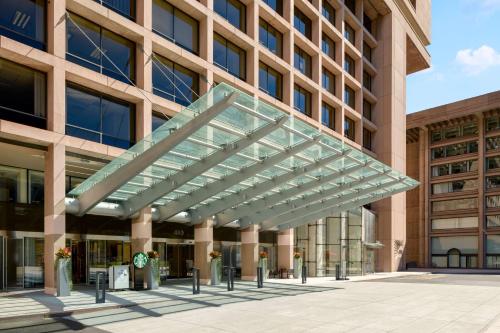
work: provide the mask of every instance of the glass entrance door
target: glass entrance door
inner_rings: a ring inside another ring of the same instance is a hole
[[[167,259],[169,266],[169,278],[186,278],[192,275],[192,270],[194,263],[194,246],[187,244],[168,244],[167,247]]]

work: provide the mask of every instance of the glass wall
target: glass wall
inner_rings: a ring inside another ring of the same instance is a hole
[[[67,20],[67,47],[66,58],[71,61],[88,68],[126,83],[134,82],[135,78],[135,43],[77,15],[70,13],[70,19]],[[96,44],[100,49],[96,49]]]
[[[0,118],[19,123],[44,129],[46,128],[46,75],[43,73],[0,58],[0,85],[2,89],[0,96]]]
[[[109,267],[113,265],[127,265],[131,264],[131,257],[132,255],[130,242],[126,242],[119,240],[99,240],[93,239],[87,241],[88,274],[88,278],[87,280],[89,284],[95,283],[97,272],[104,272],[107,274]]]
[[[69,83],[66,88],[66,134],[92,141],[127,149],[131,147],[135,141],[135,105],[109,97],[93,91]]]
[[[445,237],[431,237],[432,266],[438,268],[477,268],[478,239],[477,236],[447,236]]]
[[[0,14],[0,34],[8,37],[41,50],[46,50],[46,0],[2,0]]]

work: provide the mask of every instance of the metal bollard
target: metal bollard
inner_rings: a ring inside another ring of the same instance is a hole
[[[261,267],[257,267],[257,287],[259,288],[263,288],[263,268]]]
[[[236,268],[235,267],[231,267],[231,291],[234,291],[234,283],[236,271]]]
[[[306,284],[307,280],[307,266],[303,265],[302,268],[302,284]]]
[[[227,269],[227,289],[228,291],[232,291],[232,267],[228,266]]]
[[[96,275],[96,298],[95,300],[96,304],[99,303],[105,303],[105,286],[106,288],[105,281],[105,272],[97,272]]]
[[[335,271],[336,280],[341,280],[340,273],[340,264],[336,264],[335,267],[336,273]]]
[[[192,274],[193,272],[192,279],[192,288],[193,294],[200,294],[200,274],[198,273],[201,271],[197,268],[192,268]]]

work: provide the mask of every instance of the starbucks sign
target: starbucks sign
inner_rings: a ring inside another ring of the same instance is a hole
[[[148,261],[148,257],[145,253],[141,252],[137,252],[133,257],[133,263],[135,267],[141,269],[145,267]]]

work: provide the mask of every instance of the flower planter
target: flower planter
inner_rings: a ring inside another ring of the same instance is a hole
[[[264,280],[268,279],[269,277],[268,262],[268,258],[264,258],[260,257],[259,260],[258,266],[262,268],[263,270]]]
[[[294,258],[293,263],[293,277],[297,279],[302,277],[302,258]]]
[[[158,289],[159,287],[160,281],[159,260],[158,258],[149,258],[148,262],[145,268],[147,288],[150,289]]]
[[[211,274],[211,285],[218,285],[221,283],[222,277],[222,262],[221,258],[216,258],[218,259],[212,259],[211,262],[210,270]]]
[[[72,288],[72,267],[71,258],[58,258],[56,262],[56,288],[57,296],[70,296],[70,292]]]

